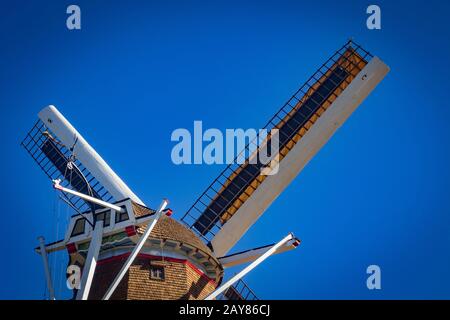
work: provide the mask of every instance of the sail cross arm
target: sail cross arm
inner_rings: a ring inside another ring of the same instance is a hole
[[[227,268],[246,263],[251,262],[255,260],[264,253],[275,244],[271,244],[251,249],[245,251],[239,252],[233,254],[218,258],[219,262],[221,263],[224,268]],[[277,254],[292,250],[298,247],[301,242],[298,238],[293,238],[275,251],[274,254]]]

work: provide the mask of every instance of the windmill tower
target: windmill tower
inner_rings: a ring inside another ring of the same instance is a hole
[[[243,151],[249,155],[245,161],[228,165],[194,203],[180,221],[173,219],[166,199],[156,210],[147,207],[117,175],[54,106],[45,107],[39,114],[39,119],[21,143],[40,167],[53,182],[54,188],[60,191],[61,199],[76,212],[71,218],[64,239],[45,244],[42,238],[36,251],[42,256],[51,299],[55,297],[47,258],[48,253],[67,249],[70,264],[82,270],[79,286],[74,291],[74,298],[83,299],[257,299],[241,278],[270,256],[296,248],[300,242],[291,233],[276,243],[240,252],[230,254],[230,250],[263,213],[385,76],[390,70],[383,62],[352,42],[348,42],[327,60],[270,120],[264,128],[268,130],[276,129],[277,137],[271,134],[258,142],[252,141]],[[266,163],[255,156],[260,148],[271,143],[276,138],[280,148]],[[241,271],[223,284],[224,269],[241,264],[249,264]],[[267,174],[275,165],[279,171],[275,174]]]

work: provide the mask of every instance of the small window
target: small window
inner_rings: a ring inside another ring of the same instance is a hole
[[[86,222],[85,218],[79,218],[75,223],[71,236],[77,236],[83,234],[85,230],[85,222]]]
[[[164,268],[163,266],[150,266],[150,278],[154,280],[163,280],[165,279]]]
[[[104,222],[103,227],[108,227],[110,224],[110,219],[111,215],[109,209],[108,211],[104,211],[96,214],[94,216],[94,227],[97,221],[102,221]]]
[[[127,211],[125,206],[122,206],[120,207],[124,209],[124,212],[120,212],[116,211],[115,220],[116,223],[128,220],[129,219]]]

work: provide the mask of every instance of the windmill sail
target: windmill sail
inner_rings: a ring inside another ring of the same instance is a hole
[[[39,119],[28,133],[21,144],[33,158],[38,165],[51,180],[61,179],[64,186],[72,188],[82,193],[88,194],[108,202],[115,201],[113,197],[92,175],[76,158],[70,166],[69,163],[71,155],[70,150],[57,139],[47,126]],[[69,195],[66,196],[74,207],[81,211],[86,211],[92,209],[97,209],[95,205],[84,201],[80,198]]]
[[[250,195],[255,189],[252,183],[259,184],[258,176],[262,181],[265,176],[261,174],[261,170],[264,166],[264,163],[258,159],[254,165],[248,161],[233,174],[215,198],[200,217],[195,221],[194,226],[202,235],[206,233],[210,230],[212,224],[216,222],[220,219],[222,224],[230,218],[243,202],[242,200],[235,204],[235,199],[239,199]],[[332,93],[339,87],[349,73],[343,68],[338,66],[330,72],[330,73],[313,93],[304,102],[301,108],[297,108],[290,117],[276,126],[279,130],[279,142],[281,149],[287,146],[298,129],[304,126]],[[266,145],[271,146],[270,137]]]
[[[259,300],[255,294],[241,278],[240,280],[233,285],[229,287],[226,291],[217,298],[217,300],[250,300],[248,301],[255,300]]]
[[[142,202],[111,169],[106,163],[54,106],[48,106],[39,112],[39,119],[23,140],[21,144],[51,180],[62,179],[62,186],[71,188],[77,191],[108,202],[129,198],[138,203],[142,204]],[[86,202],[77,197],[66,195],[73,206],[83,212],[89,209],[97,209],[97,205]]]
[[[234,163],[228,166],[207,189],[181,219],[205,240],[209,242],[217,256],[225,255],[301,170],[326,142],[336,130],[340,126],[390,70],[385,64],[359,46],[349,42],[336,52],[289,100],[272,118],[264,128],[268,130],[278,129],[279,149],[279,172],[274,175],[264,175],[261,170],[264,166],[262,162],[250,163],[251,156],[241,165]],[[264,141],[264,145],[270,145],[271,135]],[[251,143],[245,147],[250,154]],[[257,148],[261,148],[261,143]]]
[[[49,160],[58,170],[64,177],[72,187],[74,189],[81,193],[88,194],[96,198],[100,198],[100,197],[96,190],[92,190],[90,184],[85,178],[83,174],[75,163],[71,163],[71,160],[64,155],[55,142],[49,138],[42,144],[41,149],[43,153]],[[88,204],[93,211],[101,207],[90,202],[86,204]]]

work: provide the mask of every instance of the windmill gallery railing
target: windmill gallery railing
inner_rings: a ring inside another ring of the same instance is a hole
[[[264,127],[265,131],[269,132],[273,129],[278,129],[279,149],[279,161],[281,161],[321,115],[364,67],[371,58],[371,54],[350,40],[332,55],[299,89],[279,110],[268,122]],[[249,142],[232,163],[227,166],[195,202],[181,220],[208,243],[222,227],[267,177],[260,172],[265,164],[260,161],[250,162],[248,157],[243,163],[238,161],[244,155],[251,155],[255,149],[261,148],[261,139],[258,135],[253,141]],[[270,135],[263,143],[269,145]]]

